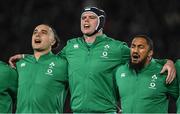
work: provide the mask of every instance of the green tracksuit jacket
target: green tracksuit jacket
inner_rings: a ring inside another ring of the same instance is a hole
[[[87,44],[82,37],[77,38],[69,40],[67,44],[64,49],[63,49],[61,54],[67,58],[68,64],[69,83],[71,95],[71,108],[73,112],[116,112],[116,93],[113,81],[113,76],[114,68],[118,65],[127,62],[129,58],[130,52],[130,51],[126,44],[122,42],[114,40],[108,37],[104,34],[102,35],[97,37],[95,41],[92,45],[87,45]]]
[[[33,55],[29,55],[24,58],[17,63],[17,69],[19,77],[18,79],[18,83],[19,89],[18,87],[17,106],[17,113],[59,113],[63,112],[64,101],[66,96],[66,87],[65,89],[67,78],[67,61],[59,56],[52,54],[52,52],[47,53],[49,54],[42,55],[37,61]]]
[[[3,62],[0,61],[0,113],[11,113],[12,111],[13,105],[13,101],[15,104],[16,99],[17,89],[17,72],[13,69],[8,66],[8,65]]]
[[[167,113],[168,111],[168,103],[167,94],[172,95],[176,100],[178,96],[178,84],[176,79],[175,78],[174,82],[169,85],[168,86],[165,82],[166,78],[166,75],[161,75],[160,72],[162,68],[162,65],[153,60],[152,60],[149,65],[148,65],[140,71],[136,73],[135,71],[130,68],[129,69],[129,64],[124,64],[126,65],[119,66],[116,72],[116,82],[118,87],[119,93],[121,99],[122,113]]]
[[[180,88],[180,60],[177,60],[175,64],[177,75],[177,76],[179,87]],[[180,96],[177,101],[177,113],[180,113]],[[179,90],[179,96],[180,94],[180,89]]]

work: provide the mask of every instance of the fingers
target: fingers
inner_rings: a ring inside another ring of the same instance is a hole
[[[163,73],[167,71],[168,73],[167,77],[166,78],[166,84],[169,84],[175,79],[176,75],[176,70],[173,62],[172,61],[168,61],[163,67],[160,73],[162,74]]]
[[[22,54],[17,54],[15,55],[11,57],[10,57],[9,61],[8,61],[10,65],[12,68],[16,68],[16,62],[22,58]]]
[[[12,68],[15,68],[14,57],[10,57],[10,58],[8,62]]]
[[[176,75],[176,70],[172,70],[170,73],[169,71],[166,79],[166,84],[169,84],[175,79]]]
[[[163,73],[167,70],[166,66],[164,65],[160,73],[162,74]]]

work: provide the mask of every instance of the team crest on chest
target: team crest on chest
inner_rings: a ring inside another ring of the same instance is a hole
[[[55,63],[53,62],[52,61],[49,65],[49,66],[45,74],[49,75],[53,75],[53,70],[55,66]]]
[[[151,78],[151,80],[149,86],[150,89],[156,89],[156,82],[158,78],[157,75],[154,74]]]
[[[103,50],[101,54],[101,57],[104,58],[108,58],[108,52],[110,47],[107,43],[107,45],[105,45]]]

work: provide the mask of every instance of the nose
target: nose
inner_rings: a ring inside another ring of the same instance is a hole
[[[132,51],[134,52],[138,52],[138,48],[136,47],[134,47]]]
[[[86,22],[90,21],[89,20],[87,17],[83,20]]]
[[[41,36],[40,35],[40,32],[38,32],[34,35],[37,37]]]

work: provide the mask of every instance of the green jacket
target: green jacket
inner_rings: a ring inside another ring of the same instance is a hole
[[[62,113],[63,111],[64,103],[66,95],[66,91],[67,73],[67,64],[66,60],[59,56],[55,55],[50,52],[48,54],[42,55],[37,61],[34,56],[35,55],[30,55],[21,60],[17,63],[17,69],[19,76],[18,84],[19,88],[18,87],[17,106],[17,113]]]
[[[175,64],[177,76],[178,81],[179,85],[179,87],[180,89],[180,60],[177,60]],[[177,113],[180,113],[180,96],[177,101]],[[180,94],[180,90],[179,90],[179,94]]]
[[[16,100],[17,88],[17,72],[13,69],[9,67],[6,63],[0,61],[0,113],[10,113],[12,112],[13,104],[13,102],[14,104]]]
[[[126,65],[119,66],[116,72],[116,82],[118,87],[119,93],[121,99],[122,113],[168,113],[168,103],[167,94],[172,95],[176,100],[178,96],[178,86],[177,79],[173,80],[175,81],[169,85],[168,86],[165,82],[166,78],[166,74],[161,75],[160,72],[163,66],[155,61],[156,60],[152,60],[149,65],[148,65],[140,71],[136,73],[133,69],[129,67],[129,64],[124,64]]]
[[[130,51],[126,43],[118,41],[108,37],[104,34],[102,35],[97,37],[95,41],[92,45],[88,45],[84,40],[82,37],[80,37],[69,40],[67,44],[63,50],[62,49],[61,55],[65,56],[68,62],[69,86],[70,86],[71,98],[71,108],[73,112],[116,112],[116,93],[113,81],[113,77],[114,69],[116,66],[126,62],[129,60],[130,52]]]

